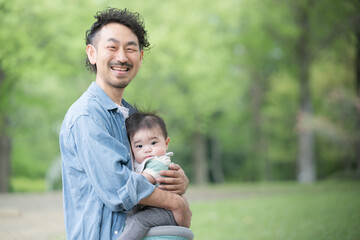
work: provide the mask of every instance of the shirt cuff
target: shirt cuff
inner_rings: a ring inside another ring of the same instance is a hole
[[[122,188],[118,190],[118,195],[122,204],[122,209],[126,212],[130,211],[134,206],[138,204],[139,201],[151,195],[155,188],[155,186],[150,183],[145,177],[140,174],[133,172],[130,175],[128,180],[126,184]]]

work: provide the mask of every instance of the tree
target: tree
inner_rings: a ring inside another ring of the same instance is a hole
[[[312,79],[311,70],[316,63],[326,51],[331,51],[337,43],[348,36],[351,24],[356,13],[354,5],[356,5],[355,1],[346,2],[342,1],[333,1],[331,5],[326,1],[300,0],[289,2],[284,0],[282,11],[270,11],[283,17],[287,15],[289,22],[289,29],[292,29],[292,34],[286,34],[278,24],[270,26],[267,29],[277,41],[281,42],[282,48],[285,55],[283,61],[284,72],[288,72],[291,77],[298,80],[299,86],[298,133],[297,179],[301,182],[312,182],[316,180],[317,176],[315,153],[315,143],[314,128],[309,125],[305,119],[310,119],[314,117],[313,93],[314,91],[311,86],[316,79]],[[269,26],[275,22],[269,21]],[[270,5],[279,3],[272,2]]]
[[[356,30],[358,31],[356,33],[355,31],[357,43],[356,46],[356,93],[358,98],[360,99],[360,30]],[[360,137],[358,136],[356,140],[354,145],[356,153],[355,158],[356,156],[357,167],[357,171],[359,175],[360,173]],[[360,106],[357,106],[357,129],[360,130]]]
[[[10,160],[11,146],[11,141],[9,135],[7,131],[9,125],[9,121],[5,111],[5,107],[7,103],[4,96],[8,94],[9,90],[7,86],[5,75],[0,67],[0,92],[2,97],[0,100],[0,192],[7,192],[9,189],[9,181],[11,173],[11,164]]]
[[[151,11],[153,18],[148,18],[145,10],[144,17],[155,27],[149,26],[151,36],[154,36],[152,54],[146,55],[142,69],[137,79],[127,91],[127,98],[137,99],[133,101],[151,102],[156,105],[166,113],[165,117],[170,129],[176,129],[183,134],[184,142],[175,149],[175,160],[178,152],[187,152],[185,158],[193,167],[192,179],[197,183],[202,184],[209,181],[210,171],[221,179],[221,167],[214,168],[210,160],[211,159],[221,165],[223,155],[219,137],[222,126],[216,125],[217,121],[221,121],[221,117],[217,118],[213,117],[225,115],[232,109],[223,107],[238,97],[235,92],[238,87],[237,80],[230,76],[230,61],[233,49],[229,49],[227,43],[230,39],[225,38],[233,33],[233,18],[227,14],[236,10],[231,3],[206,3],[207,8],[203,8],[204,2],[194,2],[190,5],[186,2],[170,2],[162,3],[160,7]],[[158,93],[162,89],[161,94],[150,95],[152,99],[146,99],[150,92]],[[178,11],[179,7],[187,14],[185,19],[183,13]],[[161,69],[161,71],[153,71],[153,69]],[[135,97],[141,95],[141,99]],[[173,138],[172,142],[178,141]]]
[[[295,22],[299,30],[299,35],[295,42],[295,49],[294,53],[295,57],[295,63],[297,67],[297,73],[300,85],[300,113],[312,116],[313,112],[313,104],[310,86],[310,68],[312,63],[311,44],[310,14],[309,10],[313,7],[313,0],[309,0],[307,1],[299,1],[294,4],[294,10]],[[314,132],[310,129],[301,129],[298,134],[299,151],[297,161],[298,170],[297,177],[298,181],[304,183],[316,181],[316,166],[314,156],[315,143],[314,140]]]
[[[80,13],[78,5],[82,5],[81,0],[77,1],[72,5],[58,5],[46,0],[38,1],[29,0],[11,1],[0,0],[0,20],[2,24],[0,31],[0,147],[0,166],[1,170],[0,179],[1,191],[8,191],[11,171],[13,178],[17,176],[39,178],[44,176],[47,168],[56,157],[58,153],[58,131],[57,127],[59,116],[63,117],[66,107],[65,102],[69,105],[72,100],[70,96],[79,95],[76,91],[81,85],[81,80],[74,84],[71,78],[76,78],[84,74],[75,69],[83,65],[81,56],[80,45],[68,44],[82,41],[82,36],[76,36],[77,40],[70,39],[77,34],[75,17],[87,14],[85,9]],[[65,88],[69,89],[66,93],[57,91]],[[60,107],[59,102],[64,103]],[[67,82],[62,79],[69,79]]]
[[[358,43],[358,1],[337,1],[313,0],[281,1],[268,0],[240,1],[235,0],[212,2],[201,0],[193,2],[151,1],[134,0],[130,2],[107,1],[106,5],[139,11],[144,18],[152,46],[151,51],[145,53],[142,69],[125,93],[127,100],[138,105],[159,109],[167,123],[171,140],[170,150],[175,152],[174,161],[181,164],[194,183],[221,182],[228,179],[249,181],[295,179],[306,182],[325,177],[338,170],[340,165],[354,166],[354,153],[359,148],[354,139],[359,129],[358,122],[354,116],[358,110],[353,81],[355,38]],[[80,0],[65,3],[46,0],[15,0],[11,2],[0,0],[0,46],[0,132],[6,139],[3,143],[6,161],[1,160],[0,171],[12,172],[13,177],[42,178],[53,160],[59,159],[58,131],[66,110],[88,86],[93,77],[87,73],[84,67],[85,52],[84,33],[92,22],[94,13],[106,7],[104,3]],[[351,144],[352,150],[350,154],[344,152]],[[300,173],[295,173],[297,161]],[[359,76],[356,91],[359,95]],[[341,94],[331,94],[339,89]],[[1,172],[0,177],[8,178]],[[7,186],[6,180],[0,180]]]

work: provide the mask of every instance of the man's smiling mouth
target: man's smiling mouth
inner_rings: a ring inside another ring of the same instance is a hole
[[[121,71],[128,71],[131,69],[127,67],[120,67],[114,66],[110,68],[114,69],[112,70]]]
[[[118,63],[110,63],[109,66],[112,70],[118,71],[127,72],[132,68],[132,65],[128,63],[120,63],[116,62]]]

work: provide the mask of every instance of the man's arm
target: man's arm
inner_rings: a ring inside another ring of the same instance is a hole
[[[140,201],[139,204],[156,207],[165,209],[170,210],[173,214],[176,222],[179,226],[190,227],[191,217],[192,213],[189,207],[189,205],[185,197],[155,188],[152,194],[145,198]]]
[[[183,169],[177,164],[170,164],[169,166],[170,170],[164,170],[159,172],[160,175],[165,177],[158,178],[155,180],[161,184],[159,188],[179,195],[183,195],[186,191],[187,188],[189,184],[189,181]]]

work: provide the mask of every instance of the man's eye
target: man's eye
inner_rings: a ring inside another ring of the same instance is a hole
[[[114,46],[108,46],[109,49],[116,49],[116,47]]]

